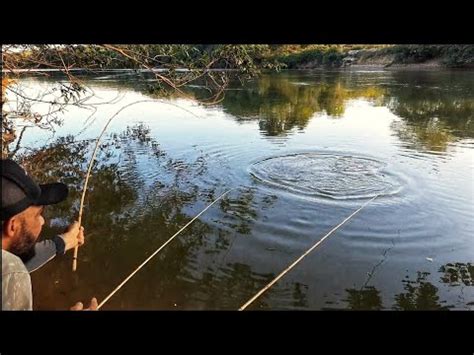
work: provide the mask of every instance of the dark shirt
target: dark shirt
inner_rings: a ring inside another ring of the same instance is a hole
[[[36,243],[35,246],[35,256],[31,259],[25,263],[26,268],[30,273],[37,270],[43,266],[57,255],[63,255],[65,252],[65,243],[62,237],[58,235],[51,239]]]

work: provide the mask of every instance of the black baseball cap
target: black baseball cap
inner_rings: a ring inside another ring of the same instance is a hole
[[[11,159],[1,159],[2,192],[1,213],[1,220],[4,221],[21,212],[33,205],[41,206],[55,204],[60,202],[66,199],[68,194],[68,189],[66,185],[62,183],[38,184],[29,176],[23,168]]]

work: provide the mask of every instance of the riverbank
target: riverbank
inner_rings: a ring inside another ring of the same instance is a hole
[[[289,69],[312,69],[320,67],[356,67],[367,66],[380,68],[409,69],[458,68],[474,68],[474,46],[470,45],[374,45],[369,46],[347,45],[333,45],[327,46],[315,45],[302,48],[283,48],[273,55],[273,59]]]
[[[358,67],[365,66],[380,68],[411,69],[456,68],[474,68],[474,45],[329,45],[312,44],[308,45],[221,45],[173,46],[151,45],[141,46],[137,45],[110,47],[91,45],[80,45],[64,47],[32,47],[21,52],[9,52],[9,72],[28,71],[32,69],[51,70],[63,70],[66,64],[68,73],[77,68],[86,68],[90,70],[130,69],[139,70],[150,68],[157,70],[176,72],[194,70],[238,70],[246,74],[255,74],[260,69],[304,69]]]
[[[474,70],[474,64],[471,64],[458,67],[448,67],[438,60],[433,61],[423,63],[403,64],[354,64],[342,67],[342,69],[363,70],[377,70],[398,71],[402,70],[411,71],[425,71],[440,70]]]

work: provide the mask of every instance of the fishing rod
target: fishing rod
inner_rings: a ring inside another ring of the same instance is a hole
[[[100,141],[108,126],[111,122],[113,118],[117,116],[120,112],[131,105],[141,103],[146,100],[140,100],[142,101],[135,102],[127,105],[123,107],[112,116],[109,119],[98,137],[97,136],[95,147],[91,158],[89,164],[85,180],[79,209],[78,220],[79,226],[81,225],[84,203],[85,196],[87,189],[87,187],[93,164],[97,153]],[[72,266],[72,270],[74,273],[77,269],[78,245],[76,245],[74,249],[73,262]]]
[[[92,157],[91,157],[86,175],[80,205],[78,219],[79,226],[81,226],[82,217],[85,197],[86,192],[88,183],[92,168],[98,149],[100,141],[107,128],[114,118],[121,112],[125,109],[129,107],[140,103],[151,102],[156,102],[157,100],[144,99],[146,100],[141,100],[125,105],[112,116],[107,121],[99,136],[97,137],[95,146]],[[77,245],[74,250],[72,269],[73,272],[77,270],[77,264],[78,250],[79,246]],[[171,103],[163,102],[180,108],[189,113],[199,118],[200,117],[188,110],[178,106]]]
[[[327,238],[338,229],[343,225],[375,199],[383,193],[379,193],[366,202],[360,207],[330,231],[323,237],[311,247],[302,255],[298,258],[289,266],[251,298],[244,304],[239,308],[239,311],[243,311],[271,287],[287,273],[293,268],[305,257],[318,246]]]
[[[111,292],[98,306],[97,311],[119,290],[123,286],[144,266],[179,234],[184,230],[195,220],[214,204],[224,196],[231,191],[235,189],[235,187],[224,192],[190,221],[164,243],[150,256],[141,264]]]

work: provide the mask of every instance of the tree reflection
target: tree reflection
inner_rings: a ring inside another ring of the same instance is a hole
[[[343,117],[348,101],[354,99],[365,99],[377,105],[385,106],[402,119],[391,124],[396,135],[411,148],[433,151],[445,151],[449,144],[463,138],[474,138],[474,101],[470,84],[471,76],[458,72],[439,73],[435,72],[389,72],[387,80],[368,74],[364,75],[341,72],[329,72],[316,78],[303,74],[268,74],[244,85],[236,80],[227,90],[224,99],[220,104],[224,111],[234,116],[237,121],[257,120],[262,134],[269,136],[284,136],[295,130],[304,130],[311,119],[319,114],[325,114],[332,118]],[[173,94],[164,97],[162,92],[155,93],[148,73],[125,72],[95,76],[83,76],[83,80],[92,79],[95,86],[131,90],[141,93],[153,98],[164,98],[173,99]],[[185,89],[187,94],[199,100],[207,96],[206,83],[198,80]],[[38,80],[52,80],[38,77]]]
[[[474,286],[474,265],[470,263],[461,263],[458,262],[454,263],[448,263],[440,267],[439,272],[445,273],[441,277],[441,281],[450,285],[451,286],[457,286],[462,284],[466,286]]]
[[[434,151],[444,151],[450,143],[466,137],[470,138],[474,137],[474,100],[470,91],[469,77],[463,77],[461,73],[437,77],[435,73],[396,73],[391,73],[390,81],[386,84],[381,80],[371,79],[370,84],[365,84],[361,78],[352,78],[349,74],[337,73],[304,82],[298,82],[298,76],[273,75],[264,76],[240,90],[229,90],[222,104],[225,111],[235,116],[238,121],[258,120],[260,128],[265,135],[273,136],[284,135],[295,129],[303,130],[316,114],[326,114],[333,118],[343,116],[348,101],[352,99],[364,99],[387,107],[395,114],[400,117],[402,121],[394,121],[392,128],[401,140],[413,148]]]
[[[390,98],[387,99],[386,104],[393,113],[402,118],[401,122],[394,122],[392,128],[402,141],[408,143],[410,147],[435,151],[445,151],[448,144],[463,138],[474,138],[474,101],[471,90],[470,78],[458,73],[452,73],[448,76],[429,72],[425,73],[394,73],[395,85],[390,86]]]
[[[292,304],[293,308],[300,309],[308,309],[308,302],[307,295],[308,285],[303,284],[298,282],[293,283],[294,288],[291,296]]]
[[[221,193],[222,186],[203,189],[196,183],[197,178],[206,168],[206,160],[201,156],[189,161],[175,159],[167,154],[150,135],[147,125],[140,124],[127,128],[120,134],[111,134],[102,144],[90,179],[83,218],[87,239],[86,245],[80,249],[78,272],[71,274],[69,257],[58,258],[32,274],[35,296],[35,309],[66,309],[79,299],[95,296],[102,299],[141,262],[191,219],[195,213],[185,212],[199,201],[207,205]],[[264,197],[261,202],[255,201],[254,189],[242,188],[226,196],[218,209],[212,209],[204,216],[192,224],[161,253],[133,278],[128,285],[109,301],[105,309],[173,309],[175,304],[187,307],[196,299],[196,292],[225,293],[229,290],[229,300],[242,301],[236,289],[248,290],[251,284],[259,285],[271,276],[254,274],[250,266],[234,264],[216,269],[212,272],[203,268],[203,260],[211,261],[224,260],[217,255],[227,253],[232,246],[232,241],[236,236],[251,233],[252,224],[258,214],[258,206],[270,207],[276,199]],[[58,139],[49,146],[23,154],[20,161],[39,181],[62,181],[69,185],[70,193],[66,202],[48,207],[46,217],[54,222],[44,228],[43,234],[51,236],[76,218],[87,161],[94,143],[90,141],[75,142],[71,136]],[[225,307],[227,301],[221,297],[214,304],[211,297],[203,304],[195,306]],[[154,174],[150,177],[138,171],[142,162],[147,162],[148,170]],[[217,279],[214,287],[199,282],[213,277]],[[216,221],[209,224],[206,220]]]
[[[397,310],[446,310],[449,308],[442,305],[439,301],[438,288],[426,280],[427,276],[431,273],[425,272],[418,272],[416,280],[411,280],[407,279],[402,281],[404,284],[404,288],[407,292],[402,293],[395,295],[396,304],[392,307]]]
[[[233,115],[239,120],[244,121],[251,119],[257,119],[261,130],[267,135],[272,136],[284,135],[295,128],[302,130],[306,127],[311,118],[317,113],[326,114],[334,118],[344,115],[346,105],[348,100],[361,97],[371,100],[378,99],[384,95],[385,89],[373,86],[365,87],[349,87],[338,77],[332,77],[327,80],[315,81],[308,83],[294,82],[295,78],[275,75],[267,75],[262,77],[252,85],[245,86],[243,90],[228,90],[222,104],[224,110]]]
[[[440,289],[427,280],[430,274],[429,272],[422,272],[418,271],[415,279],[410,279],[408,275],[402,282],[405,292],[398,293],[394,295],[395,303],[391,308],[395,310],[448,310],[454,307],[453,305],[445,305],[446,301],[440,300],[439,291]],[[443,264],[438,271],[442,274],[439,280],[443,283],[447,284],[452,287],[459,287],[459,299],[457,307],[464,308],[472,304],[467,301],[464,297],[462,287],[467,286],[474,286],[474,266],[470,263],[456,263]],[[380,310],[384,309],[380,291],[373,286],[365,286],[359,289],[346,289],[347,297],[344,301],[347,302],[347,309],[354,310]]]
[[[121,135],[113,135],[101,145],[101,151],[93,168],[85,204],[83,224],[91,237],[79,254],[79,266],[78,275],[81,280],[91,280],[78,288],[77,292],[93,289],[100,295],[105,292],[105,286],[110,289],[114,283],[100,284],[105,280],[96,272],[100,270],[103,276],[108,275],[110,281],[116,282],[154,246],[163,241],[175,232],[191,218],[183,211],[185,206],[195,202],[198,196],[195,186],[191,186],[192,175],[199,172],[199,163],[181,163],[182,168],[178,173],[175,168],[176,161],[161,151],[157,142],[152,139],[146,126],[138,125],[133,127],[128,127]],[[51,234],[68,223],[77,216],[79,199],[81,194],[85,168],[93,143],[92,141],[75,142],[72,136],[59,139],[49,146],[23,155],[20,160],[25,166],[39,181],[46,182],[52,179],[65,182],[70,187],[70,193],[66,202],[48,207],[47,216],[60,223],[44,229],[44,234]],[[74,284],[70,277],[69,262],[57,259],[54,263],[61,264],[52,269],[49,265],[33,274],[36,284],[36,293],[40,295],[37,299],[39,308],[57,308],[58,302],[48,303],[53,297],[42,297],[54,291],[51,277],[73,289]],[[149,154],[156,162],[155,168],[161,172],[150,187],[150,194],[143,195],[145,181],[138,172],[138,157],[140,150],[136,145],[147,148],[155,154]],[[202,238],[205,227],[202,223],[194,223],[187,233],[198,235],[193,242]],[[175,265],[177,269],[181,269],[182,265],[176,265],[176,259],[186,264],[187,258],[176,257],[166,264],[171,268]],[[175,253],[187,253],[177,246]],[[183,248],[190,249],[194,247],[194,243],[190,243]],[[94,287],[84,287],[91,283]],[[188,187],[180,189],[184,184]]]
[[[238,263],[229,263],[219,267],[217,272],[211,269],[202,273],[202,277],[197,282],[196,286],[198,290],[196,294],[196,302],[200,304],[200,308],[211,309],[238,309],[242,304],[247,299],[260,289],[263,285],[271,281],[274,277],[274,273],[264,274],[254,272],[249,265]],[[251,309],[269,309],[269,305],[262,296]]]
[[[225,196],[220,202],[220,207],[224,214],[224,219],[221,223],[226,226],[239,233],[245,235],[250,235],[252,222],[256,220],[258,214],[257,210],[258,206],[254,204],[254,198],[255,191],[252,189],[245,189],[235,198]]]
[[[316,79],[295,75],[264,75],[257,80],[244,86],[236,85],[226,92],[226,96],[221,104],[225,112],[232,114],[239,121],[257,120],[262,133],[269,136],[283,136],[295,129],[304,130],[312,118],[319,114],[325,114],[332,118],[337,118],[344,115],[348,101],[354,99],[364,99],[381,106],[385,106],[402,119],[391,124],[393,131],[411,148],[433,151],[445,151],[449,144],[463,138],[474,138],[474,101],[470,83],[471,77],[460,73],[414,72],[391,72],[389,82],[367,75],[370,84],[365,83],[365,78],[339,72],[334,72]],[[199,93],[203,89],[193,88],[193,92],[199,99]]]
[[[349,309],[354,310],[382,310],[382,301],[379,290],[372,286],[366,286],[361,289],[345,289],[348,294],[348,298],[345,300],[348,304]]]

